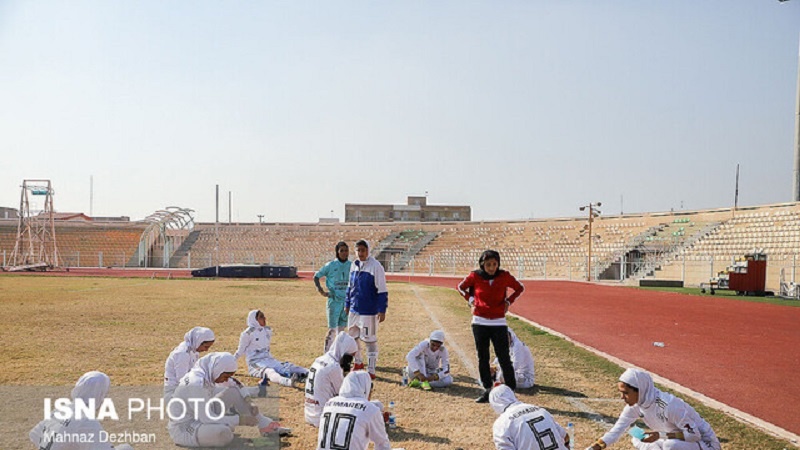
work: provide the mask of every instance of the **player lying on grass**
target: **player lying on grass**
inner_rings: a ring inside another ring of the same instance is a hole
[[[103,428],[98,420],[85,417],[79,418],[73,417],[65,420],[50,418],[42,421],[33,428],[29,434],[30,439],[39,449],[58,450],[90,449],[95,450],[133,450],[129,444],[122,444],[115,447],[101,437],[105,434]],[[109,391],[110,385],[110,378],[102,372],[93,371],[86,373],[80,377],[71,393],[73,401],[81,400],[86,404],[93,400],[96,408],[100,408]],[[72,436],[78,436],[83,443],[73,442]]]
[[[509,352],[514,371],[517,388],[530,388],[534,386],[535,382],[535,375],[534,360],[530,349],[516,335],[512,329],[508,328]],[[496,382],[504,383],[504,379],[502,369],[499,365],[499,360],[495,358],[492,369]]]
[[[200,356],[201,352],[208,351],[215,341],[215,335],[211,329],[204,327],[194,327],[184,335],[184,341],[174,348],[168,357],[165,363],[164,382],[164,398],[166,402],[170,399],[179,382],[192,368]]]
[[[366,450],[370,442],[374,442],[374,450],[390,450],[391,446],[387,434],[381,404],[370,401],[372,386],[371,376],[366,371],[353,371],[346,376],[339,391],[339,395],[330,399],[323,409],[321,421],[319,426],[317,450],[341,449],[356,450]]]
[[[437,330],[432,332],[429,338],[424,340],[414,347],[406,356],[408,366],[404,369],[409,375],[411,379],[410,387],[420,387],[424,390],[429,390],[433,387],[439,388],[448,386],[452,384],[453,378],[450,374],[449,355],[444,343],[445,336],[443,331]]]
[[[651,375],[646,372],[629,368],[619,378],[618,389],[626,405],[612,429],[605,434],[586,450],[601,450],[618,441],[634,422],[641,418],[652,431],[644,432],[637,427],[630,431],[632,445],[639,450],[720,450],[720,443],[710,425],[689,405],[681,399],[655,388]]]
[[[199,359],[191,371],[184,376],[173,394],[173,400],[168,404],[170,420],[168,426],[168,431],[175,444],[187,447],[224,447],[234,440],[234,427],[241,425],[257,426],[262,435],[277,434],[288,434],[290,429],[280,428],[280,424],[263,415],[241,395],[239,389],[232,387],[218,388],[223,384],[236,372],[237,364],[233,356],[226,352],[213,352]],[[225,415],[230,411],[235,411],[237,415]]]
[[[306,379],[309,370],[286,361],[282,362],[273,357],[270,351],[272,329],[267,326],[264,313],[259,310],[251,310],[247,318],[247,327],[241,334],[238,348],[234,356],[237,360],[242,356],[246,356],[246,361],[250,375],[262,379],[260,384],[262,388],[258,395],[263,396],[267,393],[265,387],[268,380],[277,383],[283,386],[296,387]]]
[[[569,446],[569,437],[566,431],[553,418],[550,413],[543,408],[519,401],[512,390],[507,385],[499,385],[490,390],[489,401],[495,412],[499,415],[493,426],[493,441],[497,450],[567,450]]]
[[[319,426],[322,410],[328,400],[338,394],[345,376],[350,371],[354,357],[358,347],[354,339],[343,331],[336,336],[327,352],[315,360],[310,369],[305,385],[305,391],[304,414],[306,422],[316,427]]]

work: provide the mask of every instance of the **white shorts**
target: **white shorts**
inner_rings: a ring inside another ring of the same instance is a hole
[[[360,339],[365,342],[377,342],[377,333],[379,320],[377,315],[361,315],[351,311],[348,317],[348,327],[349,333],[352,337]],[[357,329],[358,334],[354,333]]]

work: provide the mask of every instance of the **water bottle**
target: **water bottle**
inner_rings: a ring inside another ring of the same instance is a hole
[[[569,438],[569,450],[573,450],[574,449],[575,441],[575,430],[573,422],[569,422],[567,426],[567,431]]]
[[[390,429],[395,429],[397,425],[396,426],[395,404],[393,401],[390,401],[389,406],[389,420],[388,425]]]
[[[408,385],[409,381],[409,374],[408,369],[406,366],[403,370],[402,375],[401,385],[405,387],[406,386]]]

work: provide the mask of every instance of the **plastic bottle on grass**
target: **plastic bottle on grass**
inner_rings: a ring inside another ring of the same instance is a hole
[[[567,433],[569,437],[569,444],[568,446],[569,450],[573,450],[575,445],[575,428],[573,423],[569,422],[567,425]]]
[[[390,429],[394,429],[398,426],[396,424],[395,403],[392,401],[390,401],[389,406],[389,418],[388,425]]]

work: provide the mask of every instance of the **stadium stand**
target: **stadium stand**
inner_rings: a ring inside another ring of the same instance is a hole
[[[342,239],[352,245],[360,238],[372,242],[372,255],[379,259],[388,272],[441,275],[462,275],[475,268],[479,253],[490,247],[501,252],[504,267],[521,278],[586,280],[588,264],[588,242],[592,239],[592,279],[622,281],[634,283],[643,278],[681,280],[689,287],[708,281],[747,253],[757,250],[768,255],[767,289],[777,290],[783,270],[786,281],[797,276],[797,255],[800,251],[800,202],[743,208],[670,212],[597,217],[594,221],[590,237],[586,218],[560,218],[517,221],[337,223],[241,223],[228,224],[197,223],[170,256],[169,267],[195,268],[221,264],[266,264],[295,266],[300,271],[314,271],[332,257],[334,244]],[[140,239],[147,224],[142,222],[56,222],[56,232],[62,264],[68,266],[136,266]],[[0,252],[12,253],[16,232],[16,220],[0,220]]]

